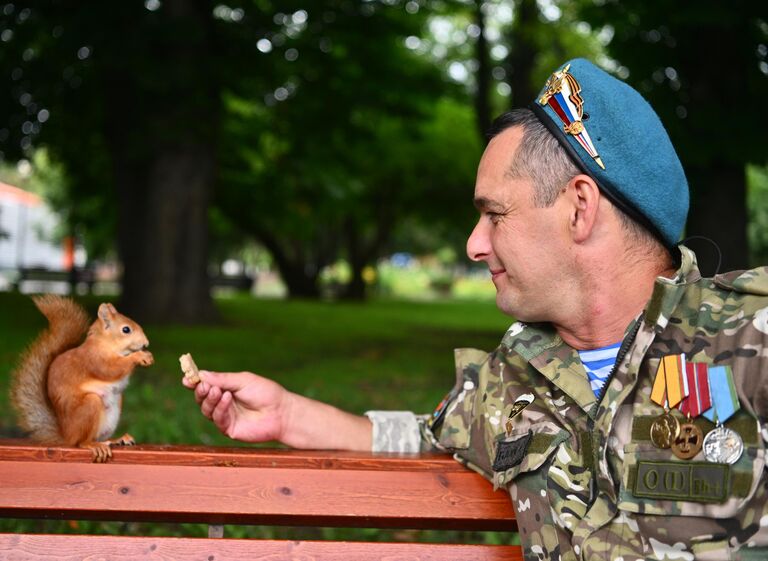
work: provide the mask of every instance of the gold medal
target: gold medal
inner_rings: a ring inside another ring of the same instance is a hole
[[[655,403],[664,408],[664,414],[656,418],[651,425],[650,436],[652,443],[657,447],[663,449],[671,448],[680,435],[680,422],[671,414],[670,409],[676,407],[687,394],[687,385],[686,380],[682,375],[683,355],[669,355],[660,358],[655,378],[652,385],[650,398]]]
[[[680,435],[680,422],[668,411],[656,418],[651,425],[650,432],[650,437],[653,444],[658,448],[669,449]]]
[[[701,450],[703,441],[703,434],[700,428],[691,422],[686,422],[681,425],[679,434],[672,444],[671,448],[676,457],[683,459],[691,459]]]

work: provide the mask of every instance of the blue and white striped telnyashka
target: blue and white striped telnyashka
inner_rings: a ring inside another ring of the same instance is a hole
[[[582,362],[586,370],[591,387],[596,397],[599,397],[603,387],[615,363],[621,342],[612,345],[592,350],[578,351]]]

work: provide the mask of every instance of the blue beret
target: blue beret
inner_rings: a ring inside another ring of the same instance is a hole
[[[551,76],[531,107],[537,116],[557,138],[578,166],[595,180],[605,195],[616,205],[648,229],[670,249],[679,241],[685,224],[689,205],[688,185],[681,163],[659,118],[649,104],[636,90],[584,59],[574,59],[567,63]]]

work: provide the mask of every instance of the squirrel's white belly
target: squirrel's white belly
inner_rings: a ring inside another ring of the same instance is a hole
[[[119,381],[111,384],[104,384],[100,389],[99,394],[104,405],[104,411],[101,417],[101,422],[96,435],[96,440],[101,441],[108,439],[114,432],[119,422],[121,410],[121,404],[122,394],[130,379],[126,377]]]

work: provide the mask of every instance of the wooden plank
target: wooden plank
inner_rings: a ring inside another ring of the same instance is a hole
[[[21,561],[79,561],[85,558],[112,560],[140,559],[147,560],[170,559],[205,559],[219,561],[263,560],[274,561],[358,561],[362,559],[386,561],[522,561],[520,546],[454,545],[448,544],[386,543],[215,539],[193,538],[96,536],[62,535],[30,535],[0,534],[0,558]]]
[[[516,526],[510,500],[505,492],[495,492],[483,478],[468,470],[443,472],[418,470],[328,469],[233,467],[202,465],[166,465],[67,463],[47,461],[0,461],[0,516],[9,517],[189,522],[362,527],[491,530],[514,530]]]
[[[193,465],[213,465],[235,467],[297,467],[311,469],[397,470],[420,471],[465,472],[465,468],[446,454],[433,453],[411,454],[398,454],[353,452],[318,450],[302,450],[254,447],[227,447],[160,445],[139,445],[130,447],[117,447],[113,449],[114,456],[111,463],[124,464]],[[87,463],[91,461],[91,451],[77,448],[41,446],[25,440],[0,439],[0,460],[16,460]]]

